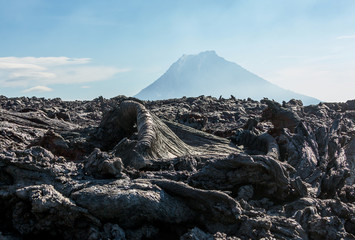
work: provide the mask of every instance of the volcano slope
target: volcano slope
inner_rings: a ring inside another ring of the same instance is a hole
[[[221,239],[355,239],[355,174],[355,101],[304,106],[296,100],[281,104],[265,99],[259,101],[202,97],[145,102],[122,96],[110,99],[98,98],[91,101],[63,101],[59,99],[25,98],[8,98],[0,96],[0,239]]]

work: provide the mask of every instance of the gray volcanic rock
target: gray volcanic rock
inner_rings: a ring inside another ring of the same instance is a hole
[[[213,51],[207,51],[196,55],[183,55],[177,62],[173,63],[169,69],[161,77],[138,93],[135,97],[144,100],[158,100],[185,97],[196,97],[202,95],[209,95],[217,97],[221,96],[226,97],[233,95],[241,99],[250,97],[258,100],[266,97],[280,102],[292,99],[301,99],[307,105],[321,102],[317,99],[290,91],[277,86],[248,71],[235,63],[227,61],[218,55]]]
[[[0,239],[351,239],[355,239],[355,164],[354,145],[355,127],[354,100],[343,103],[325,103],[304,107],[300,100],[292,100],[282,104],[266,99],[260,101],[216,98],[212,97],[185,98],[151,102],[144,102],[122,96],[110,99],[98,98],[91,101],[66,102],[59,99],[19,98],[8,98],[0,96]]]

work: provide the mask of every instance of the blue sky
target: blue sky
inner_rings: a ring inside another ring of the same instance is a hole
[[[157,0],[134,0],[130,1],[114,0],[63,0],[59,1],[37,0],[0,0],[0,94],[8,96],[42,96],[51,98],[58,97],[65,99],[91,99],[98,96],[111,97],[122,94],[132,96],[154,81],[167,70],[169,66],[184,54],[195,54],[207,50],[215,50],[217,54],[244,67],[267,80],[287,89],[315,97],[325,101],[344,101],[355,98],[355,0],[300,0],[296,1],[280,0],[259,1],[255,0],[226,0],[222,1],[200,0],[181,0],[177,1]]]

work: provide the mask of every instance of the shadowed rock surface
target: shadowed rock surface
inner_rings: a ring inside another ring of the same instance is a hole
[[[91,101],[63,101],[59,99],[25,98],[7,98],[0,95],[0,239],[234,239],[355,239],[355,139],[355,100],[344,103],[323,103],[306,107],[298,100],[280,103],[265,99],[261,101],[215,98],[211,97],[185,98],[147,102],[121,96],[110,99],[98,98]]]

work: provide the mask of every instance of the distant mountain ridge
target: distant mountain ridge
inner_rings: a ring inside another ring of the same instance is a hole
[[[155,100],[185,97],[194,97],[202,95],[209,95],[217,97],[222,96],[226,98],[233,94],[236,98],[243,99],[249,98],[259,100],[265,97],[279,101],[277,102],[287,101],[293,98],[302,100],[305,105],[320,103],[318,99],[287,90],[269,82],[243,68],[237,64],[226,60],[215,53],[215,51],[206,51],[195,55],[183,55],[179,60],[172,64],[168,70],[159,78],[154,82],[139,92],[135,97],[144,100]]]

